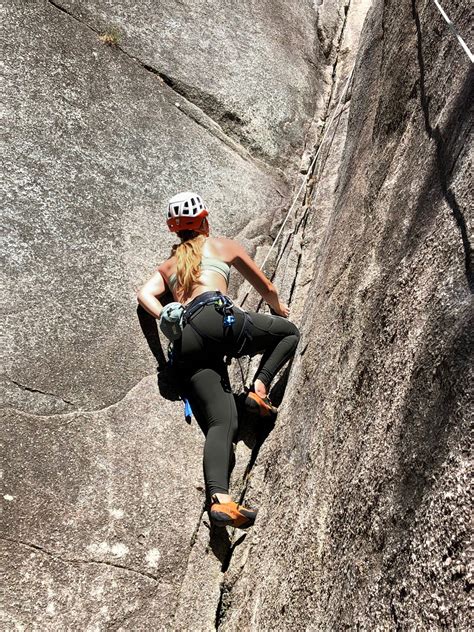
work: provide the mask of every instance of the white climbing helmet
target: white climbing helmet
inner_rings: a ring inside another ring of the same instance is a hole
[[[167,221],[169,229],[173,232],[177,232],[183,230],[193,230],[207,234],[208,230],[207,221],[203,222],[204,218],[209,214],[202,199],[198,194],[191,192],[183,192],[174,196],[170,199],[168,204]]]

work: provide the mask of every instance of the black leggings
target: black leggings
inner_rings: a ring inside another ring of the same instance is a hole
[[[185,326],[181,340],[175,344],[175,363],[194,414],[206,437],[203,456],[204,474],[210,495],[217,493],[228,493],[229,483],[229,467],[233,441],[237,433],[238,423],[237,409],[230,385],[224,355],[231,355],[235,357],[264,353],[254,379],[259,379],[268,387],[278,371],[294,354],[299,338],[299,331],[295,325],[283,317],[251,312],[247,312],[235,307],[233,311],[236,320],[231,327],[224,328],[222,314],[212,305],[205,305]],[[199,297],[189,305],[199,301]]]

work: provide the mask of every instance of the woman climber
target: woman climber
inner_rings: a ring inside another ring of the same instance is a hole
[[[257,512],[232,501],[229,491],[229,469],[232,451],[232,444],[237,432],[238,422],[236,404],[230,386],[225,358],[264,353],[246,399],[246,406],[264,417],[277,412],[268,397],[269,385],[279,370],[294,354],[299,338],[299,331],[295,325],[287,320],[289,309],[279,298],[276,288],[249,256],[243,247],[231,239],[209,237],[208,213],[199,195],[188,192],[176,195],[169,201],[167,223],[170,231],[176,232],[182,243],[173,246],[171,257],[161,264],[155,273],[138,292],[138,303],[154,317],[160,320],[160,326],[165,332],[164,323],[168,307],[164,308],[158,299],[169,288],[176,302],[171,304],[181,310],[178,335],[174,335],[172,362],[180,381],[180,385],[205,436],[203,463],[205,479],[211,499],[210,518],[215,525],[247,528],[254,523]],[[229,280],[230,266],[234,266],[270,306],[277,315],[246,312],[234,305],[226,295]]]

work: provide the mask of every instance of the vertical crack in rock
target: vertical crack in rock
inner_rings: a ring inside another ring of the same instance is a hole
[[[253,163],[257,167],[278,172],[285,179],[285,173],[278,167],[265,162],[263,150],[250,152],[250,145],[255,151],[255,145],[234,132],[237,126],[243,127],[245,123],[237,114],[228,110],[213,96],[172,78],[129,52],[117,43],[113,46],[131,60],[139,65],[148,72],[156,76],[161,82],[184,100],[177,108],[194,122],[238,154],[243,159]],[[55,8],[73,19],[99,36],[101,32],[85,22],[53,0],[46,0]],[[204,107],[206,103],[212,104],[208,107]],[[228,132],[232,133],[232,137],[228,136]]]
[[[344,16],[342,21],[341,30],[335,46],[335,61],[334,61],[331,73],[331,85],[326,103],[325,111],[323,115],[319,117],[322,122],[322,126],[319,132],[319,138],[322,138],[324,134],[324,130],[328,120],[329,115],[329,111],[332,101],[336,83],[337,66],[339,59],[339,55],[343,38],[345,34],[349,11],[351,4],[351,0],[350,0],[343,6]],[[318,149],[320,143],[317,143],[311,150],[309,157],[310,163]],[[323,52],[326,58],[329,58],[334,47],[332,46],[327,52]],[[305,138],[303,156],[308,152],[306,139],[308,135],[308,133]],[[306,57],[306,61],[317,66]],[[320,34],[319,39],[321,45],[321,36]],[[317,30],[319,34],[319,28],[317,25]],[[312,128],[309,125],[309,130]]]
[[[302,253],[300,253],[298,257],[295,269],[295,275],[290,289],[289,296],[289,302],[291,305],[291,301],[295,289],[299,271],[301,264],[302,257]]]
[[[198,532],[205,512],[206,504],[206,498],[204,498],[202,505],[201,510],[194,529],[191,535],[189,546],[189,551],[185,566],[185,569],[188,569],[189,563],[193,548],[197,540]],[[186,570],[183,571],[182,579],[177,595],[176,603],[179,604],[180,600],[180,596],[182,591],[184,582],[186,578]]]
[[[350,1],[344,8],[344,17],[336,48],[336,56],[332,70],[332,80],[328,98],[323,118],[324,124],[321,130],[321,138],[323,137],[326,127],[330,119],[330,112],[336,88],[339,57],[341,46],[345,33],[350,5]],[[217,631],[222,621],[224,613],[224,600],[226,595],[230,596],[231,589],[226,585],[225,574],[231,564],[234,552],[240,539],[232,543],[222,564],[222,577],[220,585],[219,596],[216,606],[214,626]],[[280,249],[271,277],[273,280],[281,260],[288,247],[292,249],[291,236],[294,240],[297,234],[299,239],[304,238],[309,210],[309,206],[306,206],[296,228],[290,231]],[[257,450],[253,449],[245,470],[245,482],[240,495],[239,503],[243,503],[247,492],[249,481],[249,475],[253,468],[259,450],[263,442],[259,442]],[[303,258],[303,254],[300,248],[296,263],[294,275],[289,294],[290,302],[296,287]],[[304,193],[302,205],[304,206],[311,197],[316,184],[315,179],[309,175],[310,181]],[[204,507],[198,523],[198,528],[204,511]],[[313,151],[317,151],[317,145]],[[328,153],[331,145],[329,144]]]
[[[190,541],[190,548],[191,550],[196,541],[199,528],[205,511],[206,503],[206,499],[204,499],[203,502],[199,517],[196,524],[195,528],[191,536]]]
[[[419,73],[420,102],[423,114],[425,129],[428,136],[435,144],[435,155],[440,187],[444,198],[450,209],[460,233],[464,255],[464,264],[466,277],[470,291],[474,293],[474,273],[472,263],[472,247],[470,243],[465,218],[454,193],[448,183],[449,178],[461,149],[455,159],[450,160],[446,142],[438,125],[432,127],[429,110],[430,98],[426,93],[425,80],[425,69],[423,53],[422,31],[420,19],[416,7],[415,0],[411,0],[413,18],[415,22],[417,39],[417,53]],[[459,100],[459,108],[463,111],[468,111],[473,99],[474,72],[470,67],[462,88]],[[455,142],[463,124],[469,117],[460,116],[451,132],[451,139]]]
[[[396,632],[400,632],[402,628],[401,628],[396,611],[396,609],[393,600],[390,603],[390,610],[395,626],[395,628]]]
[[[224,599],[225,595],[230,593],[226,581],[225,574],[229,567],[232,559],[233,554],[237,546],[243,542],[247,535],[245,532],[244,534],[232,542],[222,563],[222,567],[221,568],[223,575],[220,585],[219,597],[216,609],[214,626],[216,630],[218,630],[224,614]],[[247,488],[247,483],[241,496],[239,502],[242,502],[244,494]]]
[[[221,584],[220,589],[220,593],[218,602],[216,610],[215,624],[215,629],[218,631],[222,616],[223,597],[224,595],[224,581],[222,581]]]
[[[344,7],[344,16],[340,33],[336,47],[335,59],[332,70],[331,79],[331,85],[324,115],[322,119],[324,122],[320,132],[320,138],[323,139],[327,125],[330,119],[330,112],[336,89],[339,58],[342,44],[346,29],[351,2],[350,0]],[[313,179],[313,186],[305,193],[306,197],[311,198],[315,186],[315,182]],[[313,148],[313,157],[319,149],[321,142]],[[317,165],[315,164],[311,175],[313,175]],[[334,120],[337,126],[337,119]],[[327,152],[329,153],[330,144]],[[322,173],[322,169],[320,169],[320,173]],[[342,107],[345,104],[341,103]]]
[[[281,247],[271,278],[273,279],[277,271],[280,262],[287,248],[295,248],[294,239],[304,240],[309,210],[308,200],[312,198],[314,190],[317,185],[317,178],[313,176],[316,169],[322,174],[324,167],[320,168],[321,161],[317,161],[313,168],[313,172],[308,174],[308,183],[301,204],[304,210],[297,226],[290,231],[285,242]],[[339,58],[342,42],[345,34],[350,6],[350,1],[344,6],[344,17],[336,48],[336,57],[333,65],[331,85],[323,119],[324,123],[320,133],[322,139],[330,119],[330,113],[336,90]],[[230,595],[231,589],[226,588],[225,577],[223,577],[220,587],[219,599],[216,607],[215,628],[218,631],[223,615],[224,597],[226,593]],[[256,455],[253,449],[245,471],[245,482],[240,496],[239,503],[243,503],[248,489],[248,476],[252,470],[256,460],[261,444],[259,444]],[[303,254],[300,247],[298,254],[288,300],[290,304],[296,287],[303,258]],[[235,548],[235,542],[230,548],[222,569],[224,574],[230,565]],[[313,157],[318,149],[319,145],[313,147]],[[327,155],[331,150],[332,139],[328,146]],[[338,118],[333,122],[337,126]],[[293,239],[292,245],[290,242],[292,235]]]

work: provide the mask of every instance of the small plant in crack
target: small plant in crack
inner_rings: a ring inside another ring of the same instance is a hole
[[[100,41],[104,44],[108,46],[116,46],[119,44],[121,35],[117,28],[111,28],[102,32],[99,36]]]

